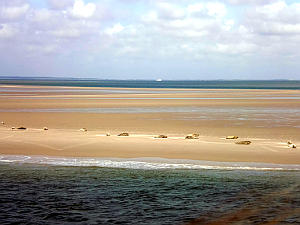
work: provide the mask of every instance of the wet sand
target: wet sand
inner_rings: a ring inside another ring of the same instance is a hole
[[[0,120],[6,123],[0,127],[0,154],[45,155],[57,156],[94,157],[122,157],[126,158],[147,157],[154,157],[239,162],[260,162],[292,164],[300,164],[300,154],[299,147],[295,149],[288,148],[286,142],[291,139],[296,145],[300,146],[300,114],[292,112],[300,109],[300,100],[294,98],[300,97],[300,91],[294,90],[207,90],[143,89],[97,88],[72,88],[21,86],[2,86],[0,98]],[[158,111],[151,112],[129,113],[121,112],[111,113],[69,112],[30,112],[30,109],[115,108],[154,108]],[[234,144],[235,140],[224,140],[227,135],[238,135],[240,140],[249,140],[253,142],[248,146]],[[250,109],[243,120],[235,119],[235,112],[242,109]],[[183,107],[200,107],[199,112],[189,112],[175,111]],[[190,133],[199,133],[201,138],[194,140],[185,140],[184,136]],[[173,107],[175,112],[159,112],[161,107]],[[129,132],[130,137],[116,137],[120,132]],[[168,139],[157,139],[153,137],[160,134],[168,135]],[[24,131],[14,130],[10,128],[24,126],[28,128]],[[229,108],[233,113],[222,114],[217,112]],[[205,112],[207,108],[213,108],[215,113]],[[87,128],[88,132],[80,132],[79,128]],[[44,126],[49,127],[48,131],[41,130]],[[256,114],[251,114],[251,109],[256,109]],[[272,110],[280,112],[272,116]],[[271,113],[264,114],[266,107]],[[112,133],[108,138],[105,133]],[[15,110],[10,112],[4,110]]]

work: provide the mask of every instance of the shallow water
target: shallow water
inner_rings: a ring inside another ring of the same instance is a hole
[[[259,126],[266,127],[274,127],[281,126],[294,127],[298,128],[300,125],[300,119],[298,115],[300,114],[300,109],[296,108],[268,107],[261,108],[249,107],[236,107],[232,108],[226,107],[113,107],[108,108],[54,108],[12,109],[0,109],[0,112],[40,112],[63,113],[77,112],[78,113],[149,113],[176,113],[175,120],[221,120],[232,120],[240,122],[249,121],[257,121],[264,122]]]
[[[135,169],[149,170],[170,169],[206,169],[235,170],[280,171],[300,171],[300,165],[296,164],[276,164],[268,163],[246,162],[228,162],[206,161],[202,160],[180,159],[170,159],[155,157],[131,158],[118,158],[76,157],[35,156],[17,155],[0,155],[0,164],[8,164],[12,163],[21,164],[36,164],[43,165],[64,166],[87,167],[101,167],[112,168]]]
[[[296,96],[280,97],[271,97],[273,96],[262,97],[258,96],[254,97],[56,97],[46,96],[40,97],[42,96],[33,97],[29,97],[32,95],[20,96],[6,96],[6,94],[3,95],[7,98],[14,99],[62,99],[66,100],[75,99],[87,99],[92,100],[90,99],[97,100],[148,100],[258,100],[256,99],[265,100],[276,100],[285,99],[283,100],[296,99],[294,100],[300,99],[300,97]]]
[[[96,113],[178,113],[198,113],[209,114],[213,113],[222,115],[227,113],[230,114],[236,114],[240,113],[249,114],[261,115],[272,114],[286,114],[295,115],[300,113],[300,109],[298,108],[266,107],[262,108],[250,107],[236,107],[232,108],[228,107],[212,107],[204,106],[206,107],[188,106],[172,107],[162,106],[157,107],[115,107],[93,108],[32,108],[4,109],[0,109],[0,112],[73,112]]]
[[[300,173],[296,171],[260,171],[246,170],[160,169],[153,170],[92,167],[81,166],[72,167],[32,164],[7,163],[9,164],[0,164],[0,224],[119,224],[185,224],[191,222],[195,224],[208,224],[220,221],[229,224],[228,219],[235,218],[230,222],[241,222],[241,224],[256,224],[278,220],[283,224],[300,224],[300,217],[298,212],[300,205]]]

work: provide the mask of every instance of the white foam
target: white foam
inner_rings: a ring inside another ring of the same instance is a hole
[[[133,158],[129,159],[113,158],[87,158],[59,157],[37,156],[8,155],[0,155],[0,163],[2,164],[17,163],[21,164],[25,163],[46,165],[67,166],[99,167],[114,168],[143,169],[147,170],[164,169],[191,169],[195,170],[200,169],[204,169],[211,170],[209,169],[220,170],[258,170],[262,171],[273,170],[281,171],[283,170],[296,171],[300,171],[300,164],[279,164],[261,163],[229,162],[219,162],[195,160],[174,159],[152,158]]]

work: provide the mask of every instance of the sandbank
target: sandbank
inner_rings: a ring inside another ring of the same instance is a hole
[[[72,88],[72,92],[65,91],[66,87],[7,86],[0,94],[0,120],[6,123],[0,127],[0,154],[37,155],[84,157],[115,157],[124,158],[153,157],[236,162],[260,162],[290,164],[300,164],[300,152],[298,148],[294,149],[288,148],[286,142],[291,139],[296,145],[300,147],[300,115],[292,112],[300,109],[299,90],[219,90],[163,89],[133,89],[111,88]],[[174,111],[168,112],[156,111],[152,112],[126,113],[122,112],[110,113],[90,113],[87,108],[123,108],[142,107],[159,109],[163,107],[173,107]],[[86,108],[87,112],[46,112],[30,111],[30,109],[61,109],[68,109],[77,108]],[[249,140],[253,142],[248,146],[236,145],[233,140],[224,140],[227,135],[238,135],[240,140]],[[248,109],[245,120],[237,120],[234,113],[241,109]],[[185,140],[184,136],[190,133],[199,133],[201,138],[194,140]],[[201,109],[196,112],[175,110],[183,107],[197,107]],[[14,131],[10,128],[14,126],[24,126],[29,129],[23,131]],[[116,137],[120,132],[129,132],[130,137]],[[167,135],[168,139],[157,139],[153,137],[161,134]],[[269,118],[272,113],[272,109],[282,114],[274,114],[274,122]],[[218,110],[231,109],[233,113],[218,113]],[[215,113],[205,112],[207,108],[216,108]],[[261,110],[260,114],[252,114],[252,109]],[[87,128],[88,132],[79,132],[82,127]],[[268,109],[271,113],[264,114],[264,109]],[[48,126],[47,132],[41,129]],[[82,93],[82,89],[91,91]],[[105,133],[112,133],[108,138]],[[51,93],[46,91],[50,89]]]

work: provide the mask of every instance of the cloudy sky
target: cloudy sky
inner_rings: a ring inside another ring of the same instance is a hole
[[[174,0],[170,1],[156,0],[0,0],[0,76],[60,76],[88,78],[119,79],[150,79],[155,78],[172,79],[300,79],[300,1],[296,0],[196,0]]]

